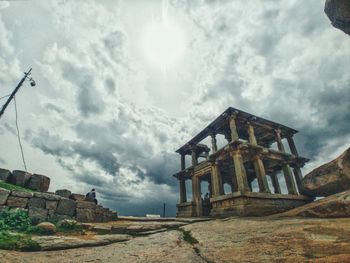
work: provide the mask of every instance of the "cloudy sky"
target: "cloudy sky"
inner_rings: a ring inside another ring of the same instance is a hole
[[[114,0],[28,0],[24,1],[0,1],[0,97],[9,94],[27,69],[32,67],[37,86],[24,85],[17,96],[19,124],[28,171],[48,175],[52,180],[50,190],[66,188],[83,194],[92,187],[96,188],[101,202],[125,215],[143,215],[147,213],[160,213],[164,201],[167,205],[167,214],[174,215],[178,197],[178,183],[171,175],[179,170],[180,160],[174,151],[228,107],[232,106],[292,127],[301,131],[295,138],[301,155],[311,158],[311,162],[303,169],[304,173],[335,157],[350,145],[350,37],[333,28],[323,11],[324,0],[271,0],[227,1],[181,0],[118,1]],[[11,169],[23,169],[15,126],[15,112],[13,102],[0,120],[0,167]]]

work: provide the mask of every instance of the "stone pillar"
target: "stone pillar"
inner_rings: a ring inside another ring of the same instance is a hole
[[[270,193],[270,190],[268,184],[265,170],[263,162],[260,157],[261,156],[256,156],[255,161],[254,159],[254,164],[255,174],[256,172],[259,188],[259,192]]]
[[[213,134],[211,136],[212,149],[212,153],[215,153],[217,150],[217,143],[216,136],[217,135]]]
[[[183,154],[181,154],[181,171],[184,170],[185,170],[186,166],[185,159],[185,155]]]
[[[237,151],[233,153],[233,159],[235,171],[235,176],[237,188],[237,190],[243,193],[245,192],[249,192],[250,190],[248,183],[246,172],[244,167],[243,160],[241,153],[238,151]]]
[[[300,168],[298,167],[294,168],[293,167],[293,171],[295,179],[299,192],[300,192],[301,187],[301,183],[303,176],[302,178],[302,173]]]
[[[276,129],[275,131],[276,135],[275,133],[276,137],[276,140],[278,148],[279,151],[284,153],[285,151],[284,146],[282,142],[281,135],[281,131],[280,129]]]
[[[257,142],[254,131],[254,128],[249,122],[248,126],[249,142],[250,143],[254,145],[257,145]]]
[[[236,115],[234,112],[230,117],[229,121],[229,125],[231,133],[231,142],[233,142],[239,139],[239,136],[237,131],[236,122]]]
[[[186,181],[182,178],[179,179],[180,187],[180,203],[184,203],[187,202],[186,186],[185,182]]]
[[[220,168],[218,162],[214,162],[216,163],[212,164],[212,174],[211,172],[212,184],[213,196],[223,195],[223,187],[222,180],[220,172]]]
[[[288,191],[288,194],[295,195],[297,195],[298,194],[295,183],[293,179],[290,167],[288,164],[283,164],[282,167],[286,183]]]
[[[292,154],[296,156],[298,156],[297,148],[296,147],[292,136],[288,137],[287,138],[288,144]]]
[[[274,193],[279,194],[281,194],[280,184],[279,183],[278,178],[276,173],[271,173],[270,176],[274,190]]]
[[[192,200],[195,204],[196,208],[196,214],[197,216],[201,216],[202,214],[202,209],[201,194],[199,177],[197,176],[192,176]]]
[[[192,149],[191,153],[192,159],[192,165],[195,166],[198,164],[198,160],[197,155],[195,149]]]

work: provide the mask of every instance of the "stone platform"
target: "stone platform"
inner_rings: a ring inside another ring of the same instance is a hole
[[[216,197],[210,199],[212,206],[211,210],[210,215],[214,217],[243,216],[262,216],[274,214],[286,211],[303,205],[312,201],[309,197],[301,195],[275,194],[264,193],[246,192],[248,193],[235,192],[227,195]]]

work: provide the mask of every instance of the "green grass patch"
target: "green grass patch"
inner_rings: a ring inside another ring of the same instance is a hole
[[[1,231],[0,234],[0,249],[12,250],[25,251],[39,251],[40,247],[38,243],[32,240],[30,236],[29,235],[14,233],[7,231]]]
[[[192,245],[199,243],[197,239],[196,239],[192,236],[191,231],[187,231],[183,229],[179,228],[180,229],[177,229],[183,233],[183,237],[184,241],[185,241],[191,244]]]
[[[30,189],[15,185],[7,183],[4,183],[6,182],[0,180],[0,188],[3,188],[9,190],[16,190],[28,192],[36,192]]]

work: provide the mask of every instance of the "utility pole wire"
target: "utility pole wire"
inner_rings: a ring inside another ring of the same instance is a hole
[[[10,94],[0,97],[0,100],[4,98],[8,97],[12,94]]]
[[[29,71],[24,73],[24,76],[18,84],[14,90],[11,94],[6,102],[2,108],[0,112],[0,118],[1,118],[5,111],[7,107],[11,101],[14,97],[18,90],[19,90],[23,83],[28,77],[31,73],[32,69],[31,67]],[[32,79],[28,79],[31,81],[31,85],[34,86],[35,86],[35,81]]]
[[[21,141],[19,129],[18,122],[18,116],[16,100],[15,96],[13,97],[15,109],[15,121],[16,125],[17,133],[18,140],[21,152],[23,164],[26,172],[27,172],[27,168],[24,156],[24,153]]]

